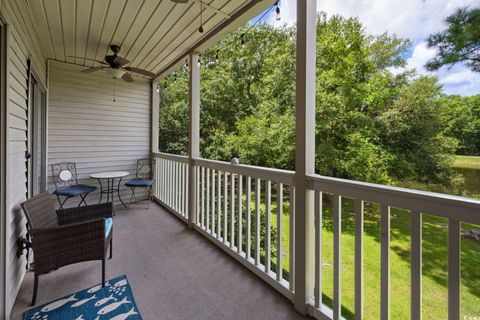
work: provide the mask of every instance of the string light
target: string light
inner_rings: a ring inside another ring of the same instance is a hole
[[[177,84],[177,72],[174,72],[174,83]]]
[[[269,13],[275,8],[276,15],[276,19],[278,22],[281,18],[280,12],[279,1],[277,0],[273,6],[268,9],[252,24],[250,26],[245,32],[241,34],[241,47],[244,48],[246,47],[245,36],[254,27]],[[203,0],[200,0],[200,26],[198,30],[200,33],[204,33],[203,24]],[[232,39],[230,42],[225,44],[223,48],[217,50],[215,56],[215,63],[219,63],[219,54],[221,50],[225,48],[236,40]],[[201,55],[199,53],[197,63],[198,67],[201,67]],[[165,78],[164,87],[166,90],[169,77]],[[189,60],[187,57],[185,64],[186,68],[189,69]],[[175,71],[174,76],[174,83],[177,83],[177,74]]]
[[[276,21],[280,21],[281,20],[280,9],[279,5],[279,1],[278,1],[275,3],[276,7]]]
[[[203,2],[204,1],[200,0],[200,26],[198,30],[201,33],[205,32],[204,31],[203,26],[203,15],[202,17],[203,9]]]

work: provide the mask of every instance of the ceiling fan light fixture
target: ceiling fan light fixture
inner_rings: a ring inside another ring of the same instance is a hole
[[[120,69],[110,68],[106,68],[105,70],[109,76],[115,79],[121,78],[126,72],[126,71]]]

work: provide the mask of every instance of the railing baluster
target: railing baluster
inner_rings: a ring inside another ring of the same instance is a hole
[[[295,187],[292,185],[290,185],[289,190],[289,196],[290,200],[289,204],[290,220],[289,225],[290,223],[290,231],[289,235],[290,239],[289,244],[290,259],[289,264],[290,268],[289,269],[289,288],[292,292],[294,290],[295,280],[295,268],[294,270],[295,262],[294,264],[295,254],[294,247],[295,231],[294,233],[295,227],[294,223],[295,219],[295,209],[294,211],[295,203]]]
[[[205,229],[208,233],[210,230],[209,222],[210,220],[210,170],[208,167],[206,170],[206,214]]]
[[[222,172],[220,171],[218,171],[217,180],[217,207],[218,211],[217,214],[217,238],[220,239],[222,230],[221,223],[221,209],[222,199],[221,188]]]
[[[227,219],[228,211],[228,200],[227,202],[228,196],[228,173],[224,171],[224,178],[223,183],[224,181],[223,188],[224,186],[223,199],[223,240],[225,244],[227,243],[228,235],[228,227],[227,229],[228,223]]]
[[[260,218],[260,213],[261,191],[261,181],[260,179],[256,179],[255,188],[255,215],[256,213],[255,220],[255,265],[259,266],[260,260],[260,225],[261,227]]]
[[[184,168],[185,170],[185,165],[182,163],[180,163],[180,182],[181,180],[180,189],[180,214],[183,216],[185,216],[184,211],[184,203],[185,191],[184,187],[185,183],[185,179],[184,172],[185,174]]]
[[[230,190],[230,247],[233,248],[234,246],[234,219],[235,203],[234,199],[235,195],[235,174],[232,173],[230,176],[231,176]]]
[[[200,201],[200,178],[201,180],[200,173],[200,168],[201,167],[197,166],[195,168],[195,176],[196,174],[194,181],[195,181],[196,195],[196,220],[196,224],[199,225],[200,225],[200,210],[201,212],[200,206],[201,208]]]
[[[333,318],[336,320],[341,320],[341,229],[341,215],[342,217],[341,208],[341,196],[337,195],[334,195],[333,229],[334,237],[334,262],[333,273],[334,289],[333,312]]]
[[[216,183],[215,185],[216,170],[214,169],[212,169],[211,182],[211,186],[212,190],[211,191],[211,220],[210,227],[212,235],[214,235],[216,231],[215,224],[215,215],[216,211],[215,206],[215,200],[216,198],[215,193]]]
[[[322,303],[322,290],[321,286],[322,282],[322,243],[321,239],[322,233],[322,225],[323,211],[322,213],[323,195],[321,191],[315,191],[314,210],[315,232],[315,284],[314,293],[315,303],[315,307],[320,308]]]
[[[461,254],[460,229],[460,221],[450,218],[448,221],[448,320],[456,320],[460,319],[460,267],[461,260],[460,252]]]
[[[246,258],[248,261],[251,257],[251,177],[247,175],[246,182],[247,186],[246,191],[246,241]]]
[[[201,167],[201,187],[200,185],[201,191],[201,227],[204,228],[205,228],[205,167]]]
[[[283,183],[277,183],[277,242],[276,271],[277,281],[280,281],[283,277],[282,256],[283,252],[282,251],[282,229],[283,207]]]
[[[360,199],[355,199],[354,209],[355,211],[355,279],[355,319],[359,320],[363,319],[363,311],[364,299],[363,295],[364,279],[363,256],[363,244],[364,240],[363,236],[364,232],[364,202]]]
[[[411,320],[421,320],[422,300],[422,214],[418,212],[411,212],[411,283]]]
[[[383,204],[381,206],[381,305],[380,309],[381,315],[381,319],[388,320],[390,315],[390,257],[389,253],[390,249],[390,206]]]
[[[166,203],[170,208],[171,206],[171,197],[172,193],[171,176],[171,161],[169,160],[167,160],[167,199]]]
[[[176,212],[178,212],[178,162],[174,161],[173,163],[174,167],[173,173],[174,181],[174,199],[173,206]]]
[[[242,239],[243,233],[242,229],[243,219],[242,210],[242,206],[243,180],[243,176],[239,174],[238,179],[237,200],[237,210],[238,222],[237,220],[238,225],[237,226],[238,230],[237,235],[237,252],[240,253],[242,252]]]
[[[266,183],[265,210],[265,238],[266,236],[265,243],[265,273],[269,273],[271,269],[271,181],[267,179]]]
[[[188,164],[184,164],[184,182],[183,186],[184,194],[183,213],[186,218],[188,215],[188,206],[189,192],[188,183],[189,179],[188,178],[189,168]]]

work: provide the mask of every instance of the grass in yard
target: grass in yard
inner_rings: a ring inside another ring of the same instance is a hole
[[[422,254],[423,264],[422,289],[423,295],[422,305],[423,319],[447,319],[447,264],[448,250],[447,246],[448,222],[444,219],[423,214],[423,230]],[[391,319],[410,319],[410,215],[407,211],[391,208],[391,248],[390,253]],[[364,319],[380,319],[380,205],[365,203],[364,224]],[[342,249],[341,253],[342,267],[341,272],[342,316],[348,319],[354,319],[354,248],[355,244],[354,229],[355,218],[353,200],[342,197]],[[480,277],[480,244],[470,240],[461,238],[461,317],[480,317],[480,287],[477,282]],[[333,294],[333,201],[329,195],[324,194],[322,237],[322,281],[323,303],[331,307]],[[289,277],[290,234],[290,221],[288,196],[284,193],[281,237],[282,241],[282,257],[283,276],[287,281]],[[271,225],[272,235],[271,270],[275,271],[277,211],[276,193],[272,191],[271,206]],[[252,257],[255,231],[255,202],[252,195],[251,209]],[[260,205],[261,221],[265,223],[265,196],[262,189],[262,197]],[[480,229],[480,227],[462,223],[462,233],[470,229]],[[261,250],[261,262],[265,262],[265,251]],[[263,232],[261,244],[263,250],[265,245]],[[241,246],[245,249],[245,237]],[[239,226],[235,220],[235,230]],[[246,198],[243,194],[245,209]]]
[[[454,166],[455,168],[476,169],[480,169],[480,156],[463,156],[457,155],[459,156],[455,156]]]
[[[447,230],[448,220],[423,214],[423,274],[422,281],[423,301],[423,319],[445,319],[447,315]],[[409,319],[410,312],[410,214],[405,210],[391,209],[391,249],[390,253],[391,279],[391,319]],[[378,205],[365,203],[364,246],[364,315],[365,319],[380,319],[380,209]],[[354,225],[353,200],[342,198],[342,278],[342,315],[349,320],[354,318]],[[470,240],[462,239],[461,266],[461,310],[462,318],[480,316],[480,286],[478,286],[480,258],[480,244]],[[333,288],[333,202],[324,194],[322,248],[323,260],[322,287],[324,304],[332,306]],[[283,269],[288,273],[289,224],[288,205],[284,205],[282,224]],[[462,223],[462,231],[479,227]],[[276,221],[275,204],[272,204],[272,222]]]

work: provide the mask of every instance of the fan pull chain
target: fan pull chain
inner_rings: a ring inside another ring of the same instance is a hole
[[[116,97],[115,84],[115,80],[114,78],[112,79],[113,83],[113,102],[116,102]]]

